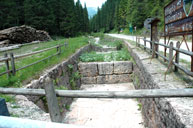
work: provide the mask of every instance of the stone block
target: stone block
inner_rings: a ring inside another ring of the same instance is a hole
[[[81,80],[81,84],[96,84],[97,82],[97,81],[96,77],[82,77]]]
[[[80,74],[84,77],[93,77],[98,75],[97,64],[98,63],[79,63],[78,65]]]
[[[120,75],[111,75],[101,76],[97,76],[97,84],[108,84],[123,83],[127,83],[132,81],[130,74],[124,74]]]
[[[0,116],[10,116],[9,112],[8,111],[7,106],[5,100],[5,99],[0,98]]]
[[[114,74],[131,74],[133,71],[133,63],[129,61],[122,61],[120,62],[114,62]]]
[[[98,63],[99,76],[100,75],[109,75],[113,74],[113,62],[101,62],[103,63]]]

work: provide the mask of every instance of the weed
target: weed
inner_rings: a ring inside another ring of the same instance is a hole
[[[66,104],[65,107],[65,109],[69,111],[70,109],[70,105]]]
[[[6,102],[15,103],[16,101],[14,96],[6,95],[0,94],[0,97],[4,99],[5,99]]]
[[[118,61],[126,61],[131,59],[131,57],[127,49],[126,48],[122,48],[120,51],[108,53],[105,54],[101,53],[101,54],[94,52],[87,53],[83,53],[80,57],[80,61],[85,62],[103,62]]]
[[[59,86],[55,86],[55,89],[58,90],[68,90],[68,88],[64,85],[62,86],[57,87]]]
[[[15,117],[18,118],[19,116],[20,115],[11,113],[10,115],[11,117]]]
[[[140,103],[138,103],[138,108],[139,106],[138,110],[142,110],[142,104]]]
[[[11,107],[14,108],[17,109],[15,108],[20,108],[20,106],[15,105]]]

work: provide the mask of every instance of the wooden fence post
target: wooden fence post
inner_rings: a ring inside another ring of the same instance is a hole
[[[156,43],[152,42],[152,58],[156,57],[155,56],[155,44]]]
[[[138,41],[138,37],[136,35],[136,46],[138,46],[138,43],[137,45]]]
[[[7,60],[5,61],[6,71],[9,71],[9,61]],[[10,76],[10,72],[7,73],[7,78],[11,77]],[[7,53],[5,53],[4,56],[6,59],[8,57]]]
[[[45,88],[47,102],[50,115],[51,119],[52,122],[56,122],[60,123],[62,122],[62,118],[61,116],[59,107],[55,91],[53,81],[51,81],[51,80],[48,76],[45,80],[44,88]]]
[[[180,56],[178,55],[180,55],[178,51],[176,51],[176,56],[175,63],[179,64],[179,60]],[[176,45],[176,49],[177,47],[179,50],[180,46],[180,42],[178,41]],[[178,68],[179,67],[175,66],[175,70],[173,71],[178,72]]]
[[[138,47],[140,47],[140,36],[138,39]]]
[[[13,53],[10,53],[11,62],[12,70],[12,74],[15,75],[16,73],[15,62]]]
[[[154,48],[156,52],[159,52],[159,48],[158,50],[159,46],[158,44],[154,44]],[[159,58],[159,55],[157,54],[155,54],[156,58]]]
[[[64,43],[65,47],[66,48],[68,44],[68,42],[66,42]]]
[[[144,37],[144,50],[146,50],[146,37]]]
[[[169,71],[170,73],[173,67],[172,64],[173,66],[173,61],[172,63],[173,59],[173,42],[170,43],[169,54],[169,61],[168,66],[170,69]]]

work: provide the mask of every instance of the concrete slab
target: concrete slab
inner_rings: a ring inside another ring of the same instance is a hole
[[[94,128],[144,128],[143,123],[142,115],[140,110],[138,110],[139,106],[137,101],[133,99],[77,99],[72,103],[70,112],[68,112],[65,119],[65,123],[73,124],[78,125],[82,125]],[[113,84],[93,85],[82,85],[82,89],[91,91],[95,90],[100,91],[123,91],[127,90],[134,89],[133,84],[129,83],[125,83],[127,84]]]

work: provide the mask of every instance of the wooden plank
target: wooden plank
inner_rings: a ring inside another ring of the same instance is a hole
[[[53,47],[41,50],[35,52],[29,53],[24,54],[15,56],[15,59],[17,59],[29,56],[40,53],[53,49],[58,47],[59,46],[55,46]],[[0,59],[0,63],[1,62],[8,60],[11,60],[11,58],[7,57],[9,58],[4,58]],[[62,44],[61,46],[63,46]]]
[[[163,98],[168,97],[166,98],[179,97],[193,97],[193,89],[154,89],[150,90],[146,89],[147,90],[138,90],[120,91],[93,91],[75,90],[56,90],[56,95],[59,97],[78,98],[129,98]],[[0,93],[5,94],[25,95],[46,96],[45,95],[45,90],[43,89],[32,89],[14,88],[0,88]]]
[[[7,78],[11,77],[10,76],[10,72],[8,72],[9,70],[9,61],[7,59],[5,62],[6,70],[7,73],[8,71],[7,75]],[[7,53],[5,53],[4,56],[6,59],[8,57]]]
[[[14,58],[15,60],[13,53],[10,53],[11,63],[12,70],[12,74],[15,75],[16,71],[15,65],[15,61]]]
[[[52,122],[58,122],[58,123],[62,122],[62,118],[61,116],[59,107],[55,91],[53,83],[49,77],[47,77],[45,81],[44,87],[45,89],[47,102],[50,115]]]

